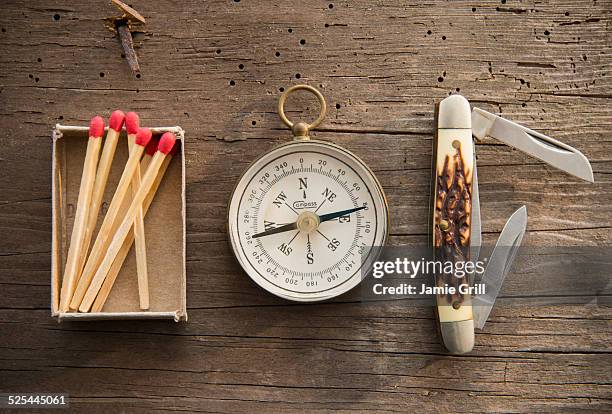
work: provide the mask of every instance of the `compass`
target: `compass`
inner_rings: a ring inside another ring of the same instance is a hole
[[[324,119],[326,108],[325,100],[318,90],[306,85],[297,85],[287,90],[280,98],[278,111],[282,121],[292,129],[295,139],[264,154],[254,161],[238,181],[231,198],[228,211],[229,235],[234,254],[245,271],[258,285],[277,296],[296,301],[319,301],[337,296],[355,287],[366,273],[378,246],[384,246],[388,231],[388,209],[383,191],[378,181],[366,164],[348,150],[329,142],[309,139],[308,133]],[[320,116],[311,124],[291,122],[284,113],[284,104],[289,94],[297,90],[307,90],[318,98],[321,108]]]

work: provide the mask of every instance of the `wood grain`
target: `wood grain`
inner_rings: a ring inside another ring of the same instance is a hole
[[[234,261],[227,243],[225,216],[230,192],[241,173],[256,156],[291,137],[274,111],[281,88],[304,82],[322,89],[331,109],[314,137],[333,141],[353,151],[373,168],[388,197],[391,213],[391,244],[427,243],[434,103],[459,90],[471,103],[559,139],[585,153],[592,162],[596,184],[588,185],[489,139],[477,145],[484,238],[493,241],[512,211],[524,203],[529,209],[527,242],[536,246],[609,245],[612,241],[612,160],[611,137],[612,60],[611,1],[440,1],[232,1],[132,2],[148,23],[133,35],[141,67],[140,79],[131,73],[115,34],[105,26],[118,11],[110,4],[75,1],[65,4],[41,0],[30,2],[3,1],[0,16],[0,142],[0,233],[0,392],[68,392],[75,412],[111,411],[264,412],[566,412],[611,410],[612,363],[610,358],[611,308],[603,305],[550,307],[530,305],[495,307],[484,331],[476,334],[476,351],[464,357],[445,356],[436,336],[433,311],[396,302],[361,303],[355,291],[326,305],[293,305],[270,296],[253,284]],[[115,108],[138,111],[143,125],[181,125],[186,131],[188,239],[188,324],[175,325],[163,322],[115,322],[58,324],[49,317],[51,128],[56,123],[85,125],[94,113],[110,114]],[[509,274],[504,294],[520,296],[531,269]],[[313,117],[317,106],[306,97],[289,102],[291,118],[307,105]],[[542,284],[556,276],[542,268]]]

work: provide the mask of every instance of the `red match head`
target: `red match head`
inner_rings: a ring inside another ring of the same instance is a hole
[[[99,138],[103,136],[105,125],[103,118],[99,116],[96,116],[91,119],[89,129],[89,136],[92,137]]]
[[[109,122],[109,127],[114,130],[118,132],[120,132],[123,126],[123,124],[125,120],[125,115],[122,111],[118,110],[116,110],[111,114]]]
[[[151,131],[147,128],[139,128],[137,133],[136,135],[135,144],[145,147],[147,146],[147,145],[150,141],[152,137],[152,135]]]
[[[125,121],[127,132],[129,135],[137,134],[139,129],[139,117],[137,113],[133,112],[128,112],[125,118]]]
[[[170,132],[167,132],[162,135],[157,150],[165,154],[168,154],[172,149],[175,145],[176,138],[175,134],[174,134]]]
[[[157,138],[152,138],[149,142],[145,148],[145,153],[150,156],[153,156],[157,149],[159,141]]]

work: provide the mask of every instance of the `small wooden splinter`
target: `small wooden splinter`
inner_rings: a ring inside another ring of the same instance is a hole
[[[77,309],[82,300],[93,277],[110,243],[113,234],[122,217],[118,217],[121,206],[129,190],[130,183],[142,156],[145,147],[151,139],[151,132],[147,129],[140,129],[137,135],[135,150],[130,154],[110,204],[106,215],[99,231],[95,242],[71,301],[70,302],[70,309]]]
[[[96,225],[100,208],[114,157],[119,136],[125,120],[125,115],[121,110],[116,110],[111,115],[109,121],[109,126],[98,165],[90,207],[85,236],[84,239],[82,253],[79,258],[79,265],[77,269],[77,274],[76,283],[78,283],[86,260],[91,241]]]
[[[134,241],[134,235],[132,230],[126,239],[105,280],[95,300],[91,310],[93,312],[101,312],[111,291],[117,277]],[[176,144],[163,162],[159,172],[152,187],[143,204],[143,214],[146,216],[148,210],[159,187],[169,165],[177,150]],[[157,149],[157,142],[152,139],[145,151],[146,153],[141,163],[141,170],[145,171]]]
[[[92,197],[96,172],[102,140],[101,138],[104,132],[104,121],[101,117],[97,116],[91,119],[89,130],[89,138],[84,163],[77,203],[76,212],[62,285],[60,297],[60,312],[67,312],[69,308],[69,303],[73,293],[78,276],[78,270],[80,257],[84,254],[83,249],[83,245],[88,219],[88,213]]]
[[[138,191],[133,198],[132,202],[112,240],[100,265],[95,274],[79,308],[79,312],[88,312],[100,290],[111,268],[131,230],[135,216],[142,207],[144,201],[153,186],[158,175],[164,160],[175,145],[176,137],[174,134],[167,132],[161,138],[157,151],[151,160]]]
[[[143,210],[141,209],[137,212],[134,224],[134,231],[138,285],[140,310],[149,310],[149,297],[148,276],[147,259]],[[126,126],[128,133],[128,142],[129,152],[131,153],[135,150],[137,134],[139,127],[139,116],[134,112],[128,112],[126,120]],[[136,167],[136,171],[132,178],[131,186],[132,194],[136,194],[141,183],[141,170],[140,164]]]

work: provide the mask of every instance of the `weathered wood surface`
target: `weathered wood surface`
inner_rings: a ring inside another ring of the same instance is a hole
[[[444,355],[435,333],[433,310],[393,303],[361,304],[350,294],[334,303],[298,306],[275,299],[254,285],[241,271],[229,251],[225,229],[226,202],[239,175],[258,154],[289,137],[274,111],[280,88],[303,82],[322,88],[332,109],[317,136],[345,145],[371,165],[387,193],[392,214],[391,243],[426,241],[434,102],[458,90],[473,103],[555,137],[583,151],[592,162],[596,183],[589,186],[489,139],[477,146],[485,237],[492,240],[514,208],[527,203],[529,211],[528,242],[534,245],[603,245],[612,242],[611,136],[612,60],[611,1],[459,1],[455,2],[327,1],[272,2],[228,1],[131,2],[148,20],[135,36],[143,76],[136,79],[121,56],[121,47],[104,20],[118,14],[111,5],[88,2],[3,1],[0,7],[0,169],[0,392],[62,392],[70,394],[75,411],[318,412],[464,412],[609,411],[612,389],[610,343],[612,311],[606,306],[496,307],[472,354],[458,357]],[[50,131],[54,123],[83,124],[97,111],[107,116],[115,108],[138,111],[146,125],[180,125],[187,131],[188,219],[188,324],[177,325],[165,322],[120,322],[57,324],[49,315],[50,231]],[[510,289],[522,289],[510,280]]]

